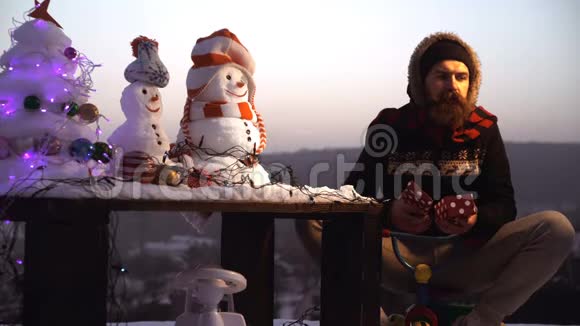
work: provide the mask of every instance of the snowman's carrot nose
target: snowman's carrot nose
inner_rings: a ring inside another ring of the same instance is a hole
[[[245,84],[246,83],[239,81],[241,82],[237,82],[236,85],[240,88],[242,88]]]
[[[150,100],[152,102],[158,101],[159,100],[159,96],[157,95],[153,96]]]

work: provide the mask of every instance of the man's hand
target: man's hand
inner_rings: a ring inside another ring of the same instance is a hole
[[[408,204],[403,199],[394,199],[390,209],[390,216],[392,224],[398,229],[405,232],[416,234],[422,233],[429,229],[432,223],[432,220],[428,213],[426,213],[418,207]]]
[[[477,218],[477,214],[474,214],[470,216],[456,217],[452,217],[436,219],[436,224],[439,229],[443,232],[449,234],[463,234],[467,232],[476,224]]]

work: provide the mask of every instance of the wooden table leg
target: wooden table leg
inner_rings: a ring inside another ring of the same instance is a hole
[[[362,325],[379,325],[380,321],[380,314],[379,310],[380,304],[380,289],[382,261],[382,232],[379,217],[376,215],[369,214],[365,216],[364,223],[363,246],[363,270],[362,293],[363,303],[362,307],[363,321]]]
[[[108,210],[88,209],[83,210],[67,207],[44,207],[36,212],[37,215],[26,223],[23,323],[25,326],[44,325],[105,325],[107,316],[106,308],[108,260]]]
[[[379,325],[379,316],[380,252],[381,248],[378,218],[372,216],[366,217],[361,214],[334,214],[325,221],[323,229],[321,267],[322,276],[321,285],[321,326],[336,325]]]
[[[245,276],[248,282],[247,289],[234,295],[236,312],[243,314],[248,325],[255,326],[271,326],[274,316],[274,286],[274,219],[272,214],[256,213],[222,213],[221,262],[223,268],[238,272]]]

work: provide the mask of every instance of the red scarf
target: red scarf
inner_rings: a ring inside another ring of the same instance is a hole
[[[206,102],[192,101],[189,108],[190,112],[189,117],[191,121],[210,118],[229,117],[239,118],[244,120],[248,120],[254,123],[258,120],[257,119],[252,106],[249,102],[231,103],[224,103]]]
[[[465,124],[463,128],[455,130],[452,134],[449,129],[445,127],[435,126],[428,122],[427,110],[418,108],[414,106],[408,106],[401,110],[404,116],[406,114],[406,127],[410,129],[422,129],[424,134],[441,146],[445,138],[451,136],[452,141],[459,143],[463,143],[478,138],[482,130],[490,128],[497,121],[497,117],[492,114],[480,106],[474,108]]]
[[[184,135],[187,141],[191,142],[191,138],[190,134],[189,125],[191,121],[210,118],[231,117],[238,118],[252,122],[260,132],[260,142],[254,153],[259,155],[265,149],[267,138],[265,127],[261,114],[257,112],[250,102],[231,103],[225,102],[207,102],[193,101],[188,98],[184,108],[184,115],[180,123]]]
[[[471,140],[476,139],[480,134],[482,129],[489,129],[497,121],[497,117],[492,114],[483,108],[484,107],[479,106],[474,109],[471,113],[468,120],[463,129],[454,131],[452,138],[454,142],[462,143]]]

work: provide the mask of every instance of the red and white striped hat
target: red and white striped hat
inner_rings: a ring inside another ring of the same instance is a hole
[[[207,85],[214,77],[218,70],[226,66],[234,66],[242,71],[246,76],[248,80],[249,101],[253,104],[255,91],[255,84],[252,76],[255,69],[255,63],[250,53],[239,40],[236,36],[227,29],[221,29],[206,37],[199,38],[193,48],[191,55],[194,65],[189,71],[186,82],[188,91],[188,98],[193,99],[203,91]]]

